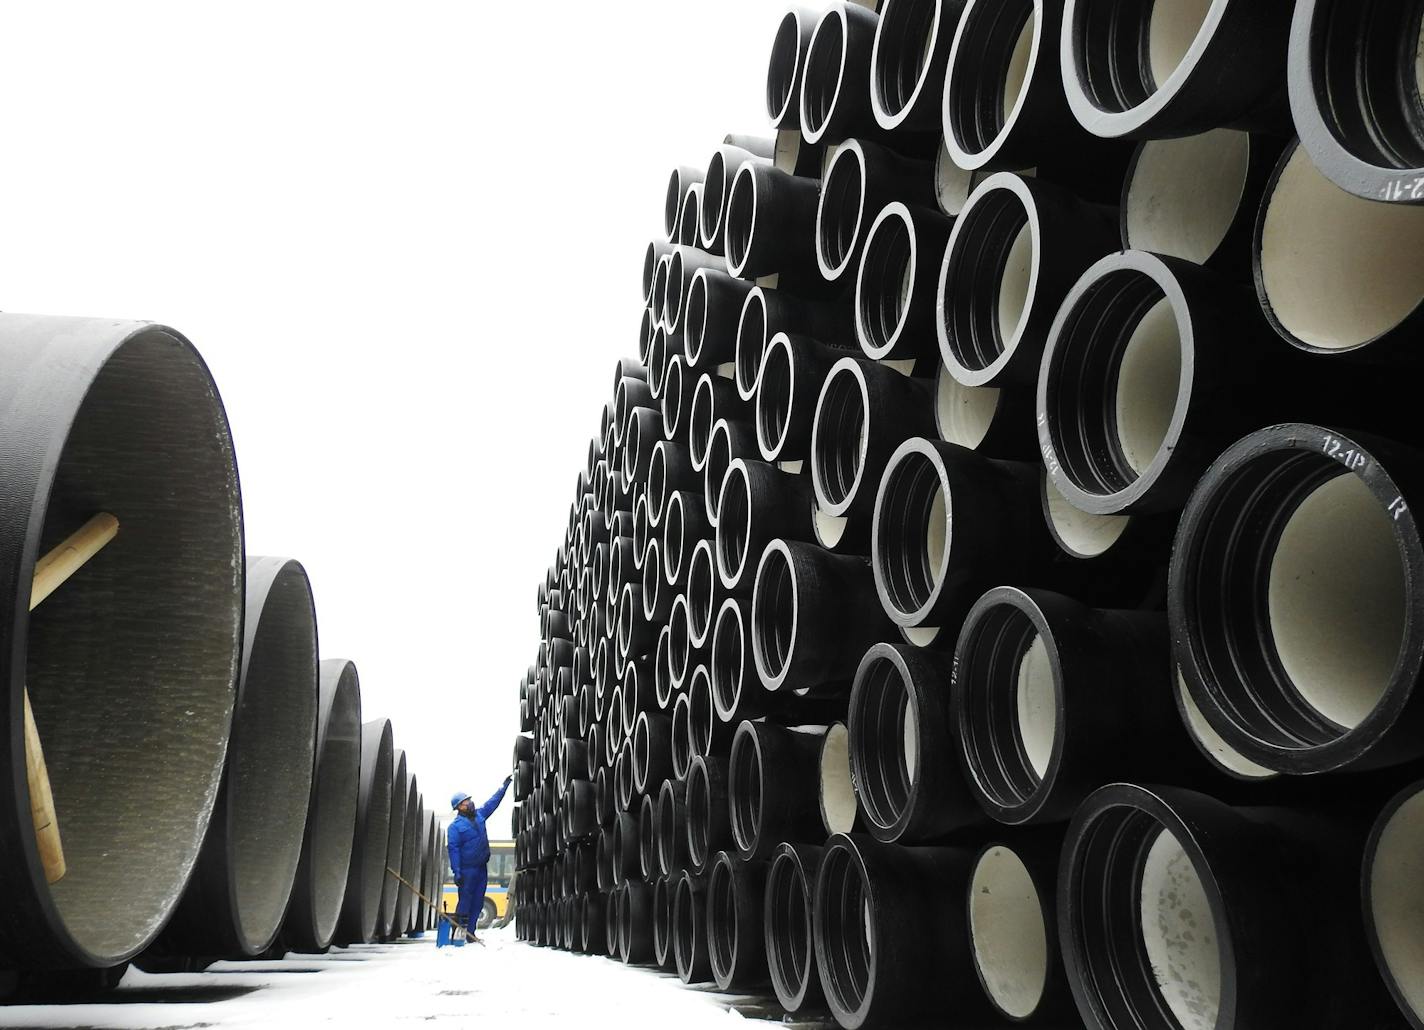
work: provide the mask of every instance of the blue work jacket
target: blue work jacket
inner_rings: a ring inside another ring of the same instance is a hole
[[[509,785],[507,781],[484,805],[471,814],[461,813],[452,823],[447,832],[449,858],[452,876],[458,883],[464,873],[486,865],[490,855],[490,848],[485,824],[488,817],[494,813],[503,799]]]

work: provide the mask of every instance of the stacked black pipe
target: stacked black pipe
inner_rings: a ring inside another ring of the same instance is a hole
[[[619,361],[555,560],[538,589],[541,644],[520,685],[516,820],[521,938],[664,968],[735,993],[772,993],[789,1014],[826,1007],[841,1025],[1144,1028],[1424,1026],[1424,543],[1413,513],[1424,500],[1424,435],[1411,415],[1424,315],[1424,121],[1418,60],[1422,4],[1318,0],[888,0],[790,11],[777,28],[767,77],[768,137],[727,136],[704,166],[676,168],[664,199],[665,235],[646,250],[638,358]]]

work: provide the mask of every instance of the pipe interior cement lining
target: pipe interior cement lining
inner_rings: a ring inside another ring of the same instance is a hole
[[[10,603],[3,652],[12,712],[19,712],[27,688],[41,734],[59,826],[80,826],[94,810],[106,813],[107,832],[64,837],[66,876],[47,886],[35,850],[28,804],[5,812],[0,859],[14,917],[0,927],[0,950],[11,965],[105,967],[123,962],[146,946],[168,919],[199,854],[222,772],[235,691],[242,620],[242,523],[237,473],[226,418],[211,375],[191,344],[170,328],[142,323],[1,314],[0,337],[12,368],[26,370],[0,381],[7,428],[0,508],[6,513],[3,564]],[[122,527],[116,541],[27,617],[34,561],[100,510],[116,514]],[[16,729],[5,774],[7,797],[24,799],[24,752]],[[149,656],[162,652],[166,661],[156,669]]]
[[[225,773],[207,838],[194,873],[173,920],[154,946],[156,953],[203,959],[252,956],[267,949],[277,934],[293,889],[311,796],[317,726],[318,690],[317,630],[314,605],[307,575],[299,563],[285,558],[248,557],[244,647]]]
[[[355,834],[361,763],[361,700],[355,665],[343,659],[326,659],[319,663],[319,698],[316,764],[304,842],[290,909],[284,924],[283,938],[297,950],[323,951],[332,941],[345,892]]]
[[[363,722],[361,730],[361,774],[356,831],[351,864],[336,940],[340,944],[368,942],[374,939],[380,913],[391,812],[391,793],[394,771],[392,732],[390,720],[379,719]]]

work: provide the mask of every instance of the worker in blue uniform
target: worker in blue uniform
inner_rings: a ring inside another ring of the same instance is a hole
[[[458,814],[449,828],[447,838],[451,872],[458,889],[458,900],[455,925],[466,928],[469,939],[474,939],[474,930],[483,908],[488,880],[487,868],[490,852],[486,821],[498,808],[513,778],[507,776],[502,786],[487,802],[477,807],[468,793],[456,793],[451,800],[452,807]]]

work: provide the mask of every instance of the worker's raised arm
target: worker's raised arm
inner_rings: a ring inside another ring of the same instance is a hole
[[[480,814],[482,818],[487,819],[495,812],[502,800],[511,782],[511,777],[506,777],[505,781],[498,790],[480,809]]]

